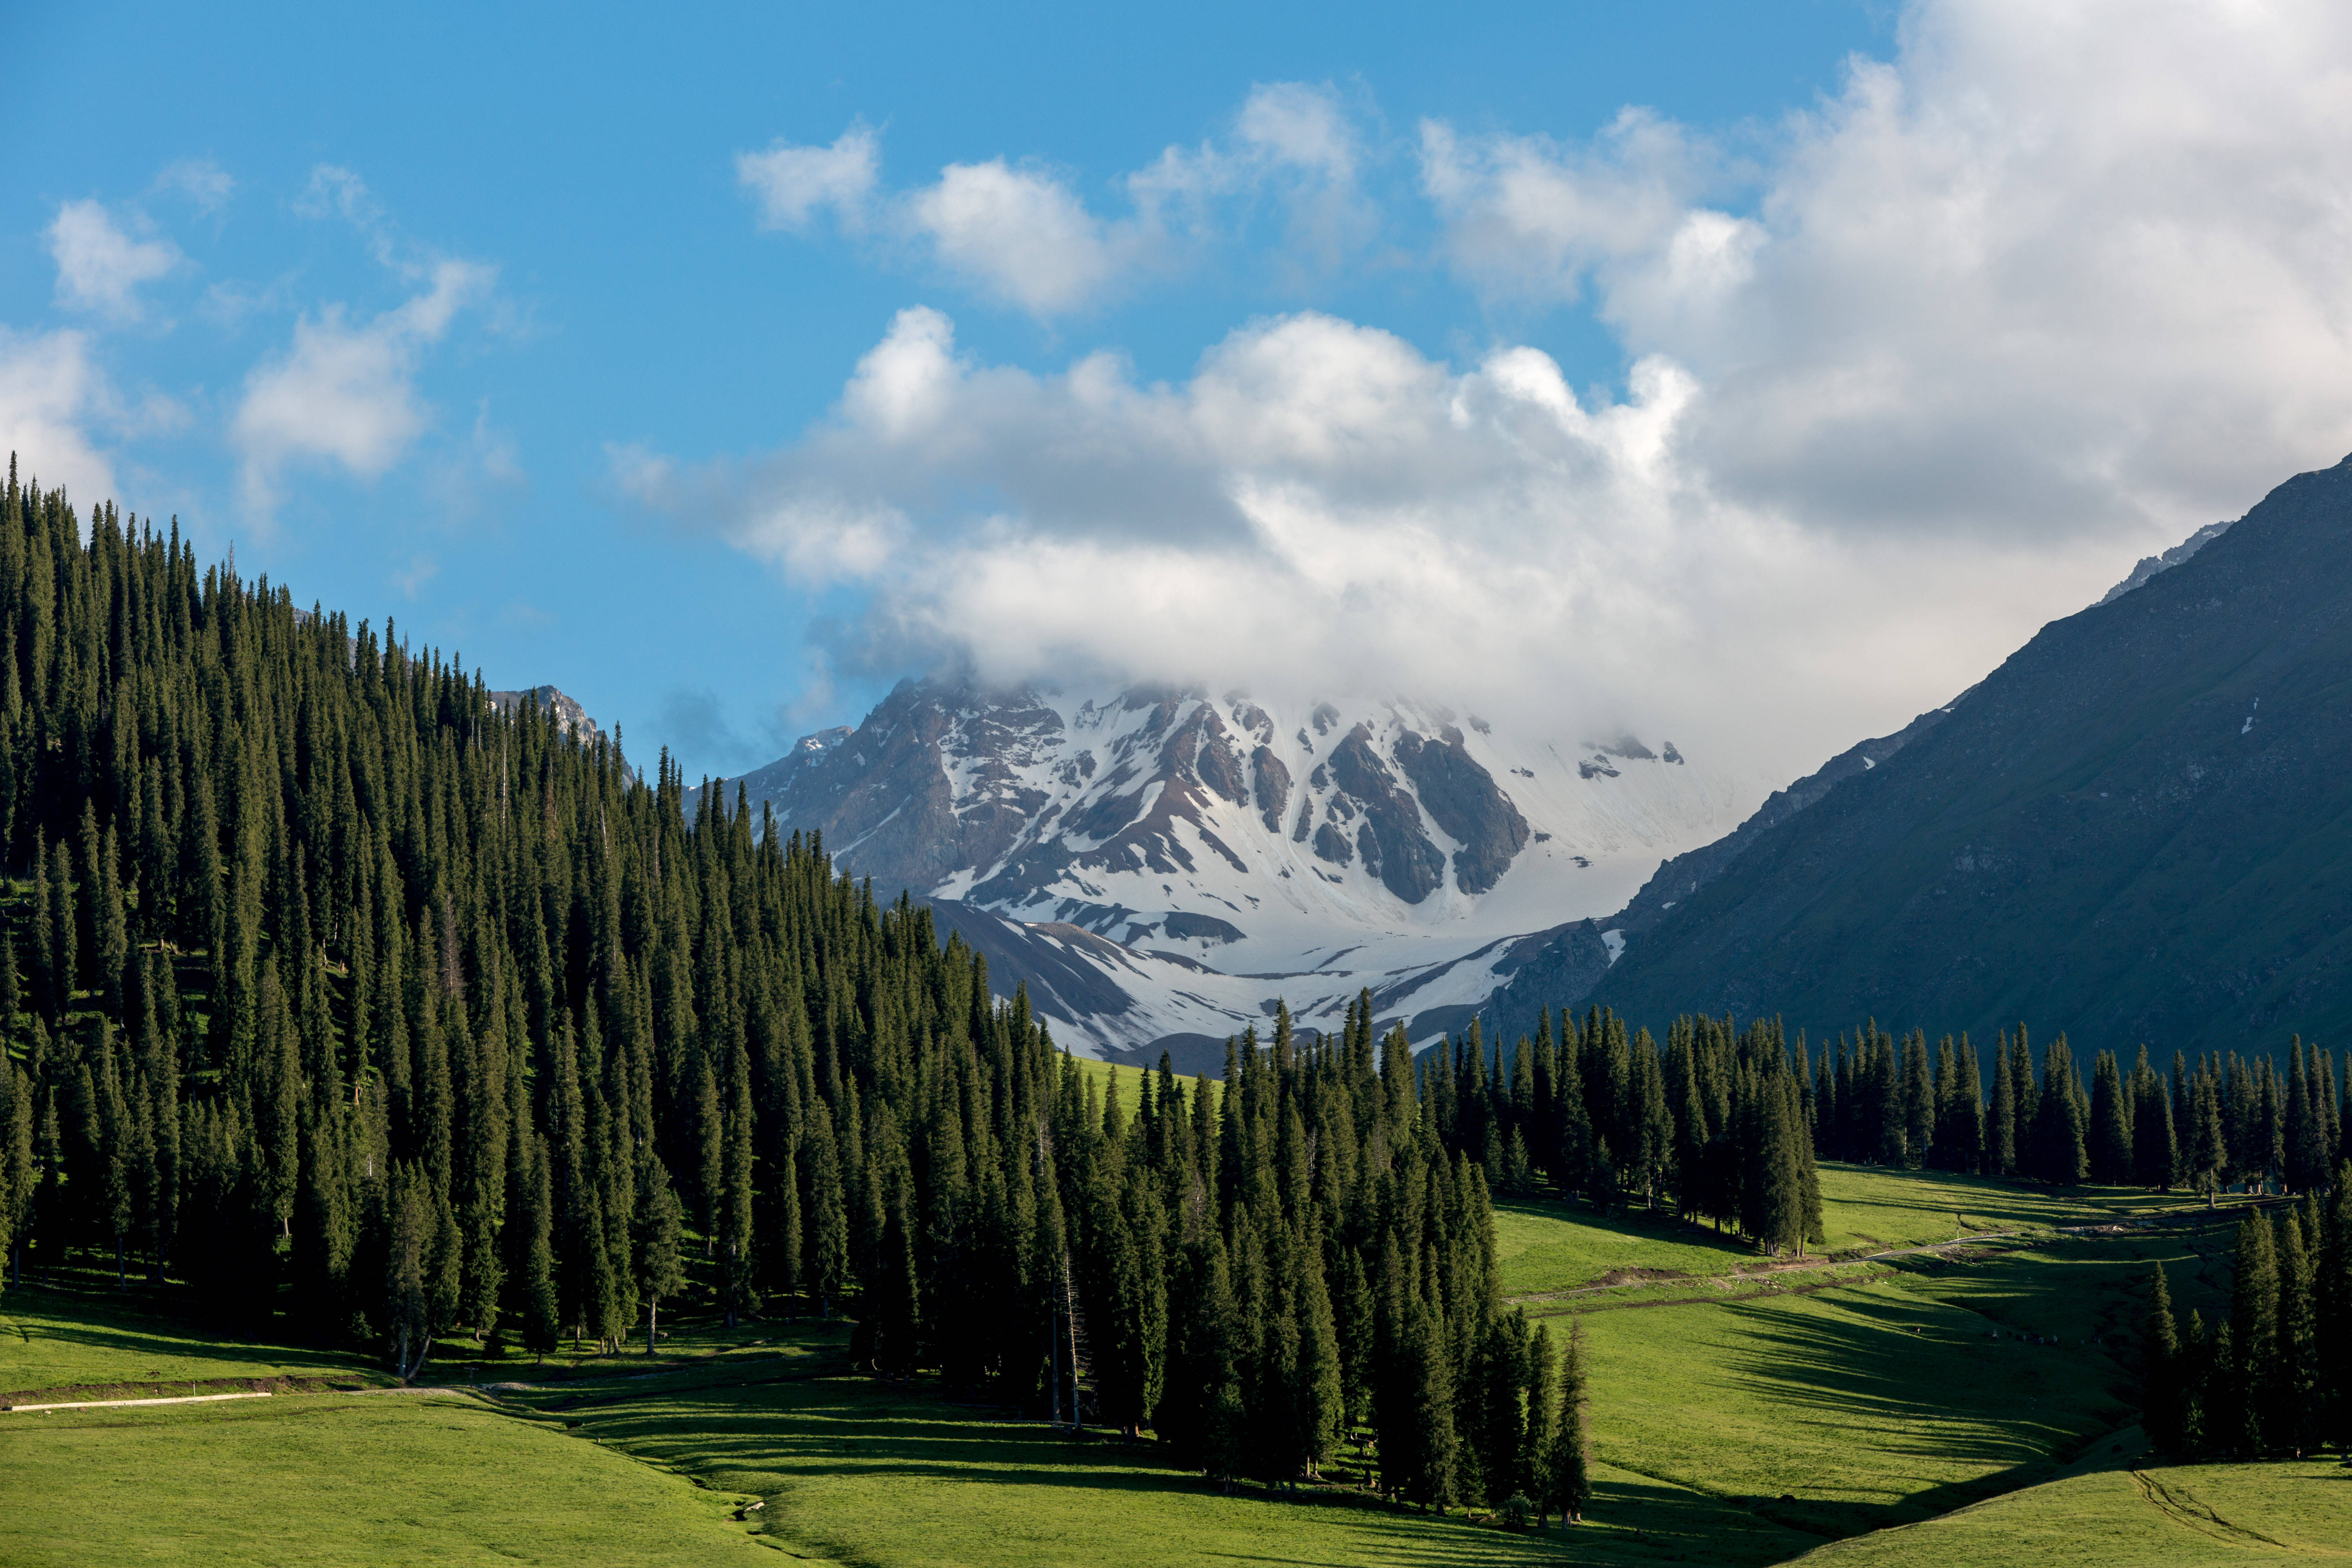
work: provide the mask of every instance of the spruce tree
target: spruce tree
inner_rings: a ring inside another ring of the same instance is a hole
[[[1572,1320],[1570,1333],[1560,1365],[1559,1415],[1555,1422],[1548,1464],[1546,1501],[1570,1525],[1580,1523],[1591,1498],[1591,1456],[1584,1331],[1580,1319]]]
[[[2181,1351],[2164,1269],[2159,1263],[2150,1268],[2148,1301],[2142,1338],[2144,1426],[2151,1442],[2161,1451],[2177,1457],[2183,1452],[2183,1400]]]
[[[2272,1226],[2258,1214],[2244,1220],[2238,1228],[2234,1259],[2230,1336],[2235,1357],[2231,1365],[2236,1420],[2221,1437],[2225,1447],[2247,1457],[2259,1457],[2271,1444],[2275,1392],[2280,1372],[2277,1363],[2279,1283]]]
[[[2273,1444],[2298,1456],[2317,1444],[2319,1432],[2320,1368],[2315,1263],[2298,1215],[2291,1212],[2277,1216],[2274,1251],[2277,1260],[2278,1302],[2269,1415],[2266,1424]]]

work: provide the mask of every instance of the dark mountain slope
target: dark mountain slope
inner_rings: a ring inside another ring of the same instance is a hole
[[[1684,1009],[1774,1013],[1817,1032],[1859,1022],[1981,1031],[2019,1017],[2094,1046],[2223,1046],[2276,1041],[2290,1030],[2336,1038],[2352,1024],[2352,461],[2289,480],[2192,558],[2116,599],[2050,626],[1900,752],[1765,833],[1719,877],[1675,909],[1606,975],[1594,998],[1654,1025]]]

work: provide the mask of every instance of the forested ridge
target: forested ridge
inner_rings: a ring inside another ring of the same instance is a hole
[[[1497,1300],[1486,1173],[1445,1139],[1400,1034],[1376,1043],[1367,1005],[1340,1037],[1241,1041],[1223,1096],[1164,1072],[1131,1108],[1097,1090],[1016,997],[993,998],[981,958],[935,936],[929,910],[834,876],[823,850],[702,791],[689,821],[685,781],[665,755],[647,783],[612,741],[582,743],[542,710],[496,711],[478,675],[219,567],[202,568],[178,535],[15,480],[0,508],[0,841],[14,879],[0,969],[5,1242],[20,1272],[96,1259],[146,1274],[229,1326],[377,1347],[408,1375],[453,1331],[546,1351],[566,1333],[615,1347],[684,1295],[727,1312],[854,1310],[858,1360],[886,1375],[934,1367],[952,1384],[1054,1415],[1154,1429],[1184,1464],[1279,1483],[1313,1473],[1349,1426],[1368,1425],[1387,1485],[1423,1502],[1532,1489],[1576,1505],[1583,1447],[1549,1442],[1558,1410],[1580,1432],[1580,1379],[1555,1380],[1548,1342]]]

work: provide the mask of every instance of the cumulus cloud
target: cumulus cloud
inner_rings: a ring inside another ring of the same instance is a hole
[[[1180,679],[1273,693],[1403,692],[1472,702],[1567,735],[1612,722],[1762,739],[1799,766],[1831,731],[1777,721],[1782,683],[1801,676],[1846,710],[1888,703],[1885,661],[1860,656],[1872,638],[1903,637],[1946,696],[1975,677],[2008,629],[1996,574],[1954,563],[1978,598],[1967,614],[1872,603],[1858,593],[1883,566],[1763,511],[1726,504],[1682,458],[1681,441],[1702,393],[1689,376],[1661,358],[1638,364],[1623,401],[1580,400],[1549,355],[1512,346],[1458,371],[1377,330],[1309,312],[1254,323],[1215,346],[1182,385],[1141,385],[1116,356],[1092,355],[1051,376],[974,363],[957,353],[944,316],[905,310],[849,380],[833,416],[792,449],[752,463],[694,468],[637,452],[616,456],[615,472],[640,502],[723,525],[731,541],[810,591],[848,583],[872,591],[873,613],[834,650],[843,659],[966,661],[986,679]]]
[[[60,303],[119,322],[135,321],[143,313],[137,289],[169,273],[180,261],[180,252],[166,239],[132,237],[98,201],[86,199],[63,203],[46,234],[57,270],[56,295]]]
[[[1892,61],[1853,61],[1843,92],[1778,130],[1736,204],[1723,153],[1685,129],[1634,113],[1587,145],[1423,128],[1423,183],[1446,221],[1448,262],[1489,294],[1572,299],[1584,289],[1633,354],[1667,354],[1707,389],[1690,428],[1691,451],[1725,492],[1852,531],[1937,529],[2030,538],[2089,532],[2145,544],[2240,510],[2271,481],[2340,456],[2352,437],[2352,14],[2293,0],[2225,7],[2136,0],[1930,0],[1907,13]]]
[[[117,492],[111,465],[92,441],[90,425],[108,417],[116,401],[103,376],[91,363],[87,338],[79,332],[18,333],[0,325],[0,447],[18,457],[27,479],[37,477],[44,489],[62,487],[83,504],[112,497]]]
[[[803,230],[819,210],[831,209],[844,226],[854,230],[863,227],[878,170],[879,150],[876,132],[857,122],[829,146],[801,146],[779,142],[765,152],[740,153],[735,161],[739,181],[752,192],[760,204],[761,226],[772,229]]]
[[[1113,235],[1062,182],[1041,170],[1011,166],[1000,159],[976,164],[953,164],[944,169],[937,184],[912,195],[906,209],[910,226],[929,237],[941,262],[971,279],[990,293],[1041,317],[1085,306],[1099,297],[1119,271],[1120,252],[1133,249],[1132,241]]]
[[[1003,679],[1103,675],[1286,689],[1403,690],[1520,714],[1560,735],[1609,721],[1742,749],[1786,776],[1953,695],[2053,617],[2090,603],[2138,555],[2244,510],[2277,481],[2352,448],[2352,16],[2294,0],[2220,8],[2169,0],[1924,0],[1906,13],[1891,58],[1853,60],[1837,92],[1784,122],[1719,138],[1631,109],[1584,140],[1424,123],[1415,137],[1417,186],[1440,225],[1429,262],[1459,277],[1506,322],[1588,310],[1617,336],[1629,367],[1621,391],[1573,389],[1555,361],[1508,333],[1448,363],[1377,328],[1305,312],[1250,322],[1208,350],[1188,379],[1148,384],[1111,352],[1044,373],[973,361],[936,310],[904,311],[847,381],[831,416],[769,457],[699,467],[647,458],[637,495],[720,527],[801,585],[862,588],[872,611],[827,647],[845,670],[936,658]],[[1260,91],[1214,142],[1171,151],[1128,182],[1138,226],[1164,244],[1230,220],[1218,207],[1287,183],[1349,195],[1375,162],[1328,94]],[[1075,277],[1039,310],[1116,287],[1117,265]],[[1108,224],[1071,222],[1077,250],[1108,244]]]
[[[446,259],[429,268],[429,287],[393,310],[365,320],[356,320],[343,304],[331,304],[298,321],[290,348],[251,372],[230,428],[247,505],[264,518],[276,505],[281,476],[290,465],[306,462],[332,464],[362,479],[377,479],[403,457],[427,427],[431,415],[415,384],[423,353],[445,335],[457,311],[487,296],[495,273],[480,264]]]
[[[1151,165],[1119,179],[1131,210],[1114,216],[1097,212],[1063,174],[1034,163],[997,158],[946,165],[932,184],[889,193],[879,188],[879,136],[859,121],[830,145],[776,143],[765,151],[737,154],[737,177],[757,202],[761,227],[804,232],[826,210],[845,231],[908,244],[991,300],[1045,320],[1097,307],[1143,276],[1172,268],[1183,243],[1202,244],[1230,232],[1240,219],[1234,205],[1270,196],[1286,215],[1286,266],[1328,268],[1376,226],[1376,213],[1355,184],[1361,142],[1339,96],[1328,87],[1279,82],[1253,88],[1224,136],[1191,148],[1170,147]]]

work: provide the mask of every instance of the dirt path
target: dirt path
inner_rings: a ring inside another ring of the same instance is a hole
[[[2146,1501],[2171,1521],[2201,1534],[2235,1545],[2260,1544],[2282,1550],[2292,1550],[2284,1543],[2261,1532],[2228,1522],[2183,1485],[2167,1483],[2136,1468],[2131,1473]]]
[[[58,1411],[139,1406],[179,1405],[194,1404],[272,1397],[269,1391],[192,1395],[68,1402],[26,1405],[0,1405],[0,1413],[44,1413]]]

